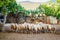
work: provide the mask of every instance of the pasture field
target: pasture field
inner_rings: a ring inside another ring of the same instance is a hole
[[[59,34],[47,33],[33,34],[26,34],[14,33],[8,33],[4,32],[6,33],[0,32],[0,40],[60,40],[60,34],[58,35]]]

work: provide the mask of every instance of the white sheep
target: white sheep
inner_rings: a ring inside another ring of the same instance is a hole
[[[16,32],[20,32],[23,28],[22,24],[17,24],[17,28]]]
[[[54,33],[60,33],[60,25],[53,25],[54,29],[55,27]]]
[[[13,31],[11,29],[11,24],[5,24],[2,29],[3,32],[9,31]]]
[[[54,26],[49,24],[48,27],[48,31],[51,33],[55,31],[55,27]]]

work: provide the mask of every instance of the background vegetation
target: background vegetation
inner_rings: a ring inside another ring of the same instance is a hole
[[[43,3],[39,5],[39,7],[35,9],[37,10],[25,10],[23,6],[22,8],[22,6],[17,4],[15,0],[0,0],[0,13],[1,13],[5,16],[4,19],[4,23],[5,25],[7,15],[12,12],[14,13],[12,14],[16,14],[20,12],[24,14],[23,15],[27,16],[27,15],[31,14],[30,13],[34,15],[35,14],[45,14],[47,16],[52,16],[58,18],[56,19],[60,19],[60,0],[56,0],[56,2],[55,3],[49,2],[47,4],[43,4]]]

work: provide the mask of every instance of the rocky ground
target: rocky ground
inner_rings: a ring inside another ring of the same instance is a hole
[[[60,40],[60,34],[47,33],[34,34],[26,34],[14,33],[6,33],[0,32],[0,40]]]

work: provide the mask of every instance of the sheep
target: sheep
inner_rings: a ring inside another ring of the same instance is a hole
[[[41,28],[42,26],[38,24],[37,25],[37,33],[40,33],[41,32]]]
[[[45,33],[49,31],[48,30],[47,31],[48,27],[49,24],[43,24],[44,26],[44,31]]]
[[[33,32],[34,24],[30,24],[29,29],[30,32],[32,33]]]
[[[34,24],[27,23],[26,29],[27,33],[32,33],[33,26]]]
[[[21,30],[22,30],[22,24],[18,24],[18,31]]]
[[[28,32],[29,26],[28,28],[29,24],[28,26],[29,23],[26,23],[26,22],[22,24],[22,29],[23,33],[28,33]]]
[[[37,33],[38,30],[37,30],[39,26],[36,24],[34,24],[32,30],[33,28],[33,33]]]
[[[41,22],[34,24],[35,23],[30,23],[24,22],[23,24],[19,24],[15,23],[7,24],[4,25],[2,30],[8,32],[12,31],[13,32],[27,33],[37,33],[44,32],[42,33],[49,32],[53,33],[54,31],[54,33],[58,31],[60,31],[60,29],[59,25],[57,25],[45,24]]]
[[[17,25],[14,23],[12,23],[11,26],[11,30],[14,32],[16,32],[17,28]]]
[[[16,29],[15,31],[18,32],[22,29],[21,26],[21,24],[15,24],[17,28]]]
[[[42,32],[43,31],[42,27],[45,28],[40,24],[42,23],[38,23],[37,25],[38,27],[37,28],[39,32]]]
[[[49,33],[53,33],[55,31],[55,27],[52,25],[48,25],[48,28],[47,28],[49,32]]]
[[[19,24],[17,29],[19,33],[23,33],[23,28],[22,24]]]
[[[42,27],[40,27],[42,32],[43,30],[45,34],[47,31],[47,26],[50,24],[45,24],[41,22],[39,23],[38,24]]]
[[[60,33],[60,25],[53,25],[54,29],[54,33]]]
[[[12,31],[11,28],[11,24],[4,24],[3,29],[2,27],[2,32],[11,32]]]

